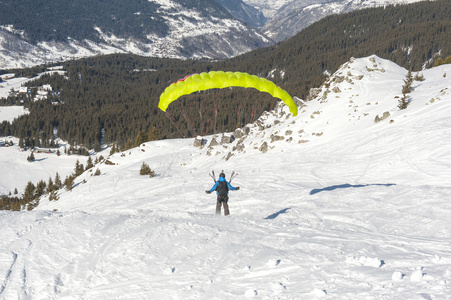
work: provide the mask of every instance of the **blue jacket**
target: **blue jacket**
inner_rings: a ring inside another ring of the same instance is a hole
[[[210,189],[210,192],[212,192],[216,190],[219,184],[219,182],[223,182],[226,181],[227,185],[229,190],[235,190],[238,188],[231,186],[231,184],[229,182],[228,183],[224,177],[219,177],[219,179],[215,182],[214,186]],[[218,195],[218,192],[217,193]]]

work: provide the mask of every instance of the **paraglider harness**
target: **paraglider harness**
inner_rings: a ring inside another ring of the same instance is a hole
[[[216,190],[218,192],[217,199],[220,202],[227,202],[228,200],[228,193],[229,189],[227,185],[227,183],[224,179],[224,181],[220,181],[218,182],[218,186]]]
[[[216,189],[217,193],[217,201],[220,202],[226,202],[229,200],[228,193],[229,189],[225,177],[224,171],[223,170],[220,174],[219,178],[224,178],[224,180],[219,180],[218,178],[218,185]],[[236,175],[235,171],[233,171],[230,178],[229,182],[229,184]],[[214,171],[214,169],[210,175],[216,183],[216,181],[215,176]]]

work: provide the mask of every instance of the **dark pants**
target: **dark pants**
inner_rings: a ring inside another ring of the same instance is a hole
[[[221,206],[224,206],[224,215],[229,215],[228,198],[228,196],[222,197],[218,195],[216,209],[216,214],[219,215],[221,214]]]

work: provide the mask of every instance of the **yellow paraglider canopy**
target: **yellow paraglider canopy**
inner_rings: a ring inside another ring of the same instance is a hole
[[[284,90],[279,87],[269,80],[245,73],[237,72],[212,71],[207,73],[196,74],[190,75],[173,83],[161,94],[158,107],[165,112],[170,103],[176,100],[180,97],[198,91],[216,88],[237,87],[254,88],[262,92],[266,92],[277,98],[281,99],[289,108],[290,112],[295,116],[299,113],[296,105],[291,96]]]

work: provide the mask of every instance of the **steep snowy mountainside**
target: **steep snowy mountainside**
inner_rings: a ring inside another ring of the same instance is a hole
[[[251,6],[240,0],[217,0],[215,1],[224,7],[236,18],[256,28],[261,28],[266,23],[267,19],[260,10],[256,9],[255,7]]]
[[[223,7],[215,2],[204,0],[193,2],[181,0],[153,1],[131,1],[125,7],[122,1],[115,1],[108,3],[101,1],[83,1],[83,5],[74,6],[68,1],[56,1],[51,9],[47,9],[54,1],[41,5],[35,1],[24,1],[16,3],[8,1],[0,2],[0,8],[3,12],[0,21],[0,69],[27,67],[48,62],[65,60],[110,53],[132,53],[144,56],[187,58],[227,58],[261,47],[271,45],[273,42],[255,29],[236,19]],[[30,13],[29,5],[36,6],[36,14]]]
[[[277,11],[278,10],[285,5],[286,5],[293,1],[294,0],[244,0],[244,2],[257,8],[263,12],[264,16],[270,19],[274,18]]]
[[[38,298],[96,299],[103,298],[144,299],[412,299],[446,299],[451,292],[451,233],[450,228],[451,154],[450,150],[451,122],[450,64],[423,71],[424,81],[414,81],[410,104],[406,110],[398,110],[397,103],[408,71],[386,60],[371,56],[349,60],[320,87],[312,93],[312,100],[304,102],[297,117],[292,117],[284,106],[261,117],[231,143],[208,146],[214,136],[201,137],[208,143],[199,149],[193,146],[194,139],[163,140],[145,143],[135,148],[108,157],[109,163],[97,164],[102,175],[94,176],[94,171],[87,171],[77,178],[72,191],[59,190],[57,202],[44,197],[32,212],[0,212],[2,235],[0,242],[0,297],[7,299]],[[205,193],[214,183],[208,174],[212,169],[225,171],[228,179],[233,169],[239,174],[231,184],[240,187],[239,191],[230,192],[230,217],[214,216],[216,197]],[[144,162],[157,172],[157,177],[139,176],[139,169]],[[374,118],[386,112],[391,116],[376,123]]]
[[[360,9],[390,5],[407,4],[421,1],[423,0],[374,0],[370,1],[340,0],[292,0],[282,6],[274,13],[272,18],[265,25],[262,30],[266,35],[278,42],[287,39],[313,23],[329,15],[336,14],[341,14]],[[271,1],[261,1],[267,5]]]

